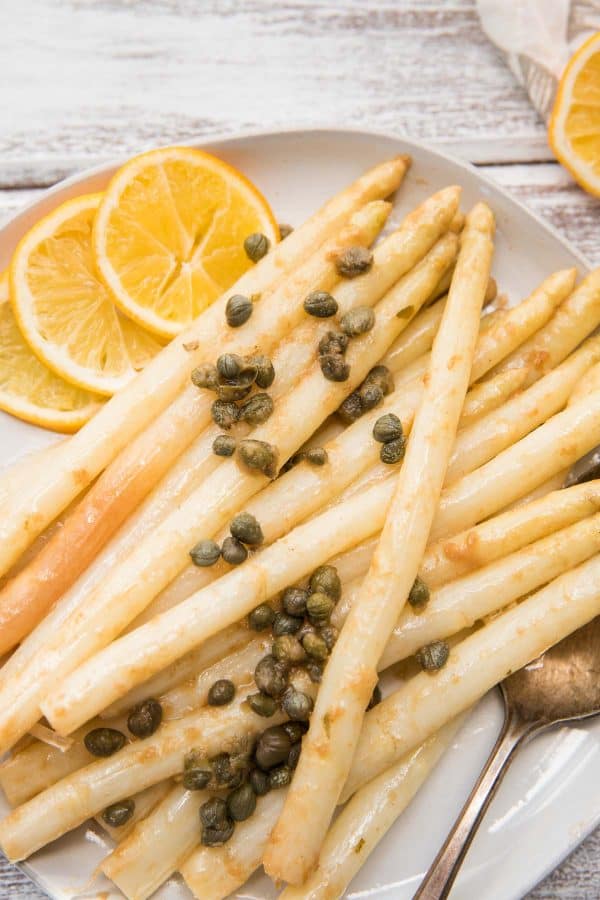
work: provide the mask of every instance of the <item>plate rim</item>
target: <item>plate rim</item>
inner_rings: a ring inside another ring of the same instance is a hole
[[[422,151],[433,155],[465,172],[490,188],[492,193],[500,194],[512,206],[559,242],[573,256],[584,275],[593,269],[592,264],[558,229],[516,197],[509,190],[482,171],[481,167],[461,158],[437,145],[406,136],[398,131],[342,126],[326,127],[321,125],[307,126],[291,124],[280,128],[226,130],[206,136],[179,141],[172,144],[153,144],[136,152],[143,152],[168,146],[186,146],[207,149],[211,152],[214,145],[237,144],[247,141],[275,138],[282,136],[303,138],[307,136],[338,139],[342,136],[364,138],[381,139],[402,144],[404,152],[417,154]],[[76,171],[47,188],[41,188],[38,196],[0,220],[0,241],[6,228],[29,214],[41,203],[93,177],[100,176],[126,162],[133,154],[126,156],[112,157],[96,164]],[[567,841],[559,857],[555,857],[540,874],[536,873],[533,881],[526,879],[526,894],[558,867],[600,824],[600,805],[596,815],[586,823],[585,829],[578,833],[574,841]],[[26,861],[11,864],[24,873],[31,882],[42,891],[46,892],[31,864]]]

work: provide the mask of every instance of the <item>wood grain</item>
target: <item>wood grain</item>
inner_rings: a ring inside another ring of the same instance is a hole
[[[498,53],[481,33],[473,0],[204,0],[24,0],[18,3],[0,0],[0,219],[38,197],[41,188],[81,169],[155,145],[254,129],[325,126],[368,127],[428,141],[472,161],[550,223],[594,264],[600,264],[600,202],[584,194],[551,158],[543,125]],[[600,895],[600,830],[596,831],[527,900],[598,900]],[[0,900],[40,900],[45,895],[0,856]]]

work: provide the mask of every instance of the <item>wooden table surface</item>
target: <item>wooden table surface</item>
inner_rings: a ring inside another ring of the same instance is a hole
[[[473,0],[181,0],[0,0],[0,217],[13,213],[58,179],[81,168],[156,145],[249,129],[274,129],[291,126],[345,126],[386,130],[441,146],[473,162],[555,226],[596,265],[600,264],[600,203],[584,194],[552,159],[542,123],[498,53],[480,30]],[[600,830],[529,895],[529,900],[597,900],[600,896]],[[42,898],[42,894],[0,856],[0,900]]]

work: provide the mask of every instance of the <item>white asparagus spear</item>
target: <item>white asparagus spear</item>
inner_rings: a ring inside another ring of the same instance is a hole
[[[164,474],[175,459],[209,423],[214,395],[189,383],[176,399],[106,470],[31,564],[0,591],[0,653],[10,649],[25,637],[54,603],[84,570],[118,527]],[[371,244],[383,226],[392,207],[383,201],[376,201],[359,210],[339,235],[327,242],[279,288],[265,294],[245,327],[238,329],[225,328],[222,342],[230,352],[252,353],[258,345],[263,352],[269,353],[278,340],[297,324],[307,318],[302,303],[307,293],[314,289],[331,289],[339,279],[334,260],[341,249],[356,244]]]
[[[442,319],[446,301],[446,296],[420,312],[396,340],[390,349],[382,359],[382,364],[398,373],[430,350]]]
[[[499,373],[473,386],[466,396],[459,424],[459,429],[466,428],[484,416],[500,407],[523,386],[527,376],[527,369],[521,368]]]
[[[423,401],[416,413],[406,454],[381,537],[357,604],[353,607],[326,668],[297,769],[282,814],[264,858],[265,871],[274,878],[300,885],[312,870],[347,775],[365,711],[376,682],[377,663],[415,579],[438,501],[468,384],[478,332],[480,313],[492,262],[494,221],[490,210],[479,203],[468,216],[442,322],[434,343]]]
[[[185,565],[189,550],[199,538],[212,535],[269,481],[267,476],[242,468],[235,459],[227,460],[170,516],[137,548],[127,561],[88,597],[84,610],[76,610],[31,668],[37,669],[37,696],[48,695],[48,677],[55,683],[111,640],[145,608]],[[403,281],[415,286],[410,295],[415,309],[430,295],[432,282],[455,256],[456,237],[449,233],[437,243],[424,260],[377,304],[375,325],[367,334],[353,339],[344,357],[351,370],[348,381],[341,384],[325,380],[317,361],[302,381],[275,409],[269,420],[252,432],[252,437],[278,448],[280,464],[284,462],[355,386],[360,383],[406,322],[396,314],[405,294]],[[66,678],[59,691],[53,689],[45,704],[45,714],[65,722],[72,711],[65,704],[70,679]],[[22,722],[24,717],[22,694],[13,715]],[[40,677],[45,660],[52,660],[52,667],[45,669],[46,686],[42,685]],[[7,728],[0,728],[3,742],[8,729],[15,734],[15,726],[7,722]],[[140,670],[138,675],[149,675],[151,670]],[[57,648],[59,643],[61,648],[59,666]],[[101,705],[107,705],[114,696]]]
[[[485,416],[467,430],[458,435],[448,467],[445,485],[449,485],[488,460],[535,428],[564,407],[575,385],[589,368],[600,359],[600,337],[596,336],[589,339],[563,362],[526,390],[504,404],[500,412],[492,412]],[[522,374],[523,369],[512,370]]]
[[[144,900],[152,894],[176,871],[198,844],[200,837],[199,808],[213,795],[206,791],[188,791],[180,784],[171,788],[161,801],[144,820],[140,821],[127,837],[100,865],[101,870],[123,893],[130,900]]]
[[[98,760],[50,787],[15,810],[0,823],[0,844],[11,859],[24,858],[123,797],[135,795],[150,786],[183,773],[185,754],[194,749],[209,758],[223,751],[241,750],[266,727],[266,720],[254,714],[243,698],[237,697],[226,707],[207,707],[182,719],[165,724],[151,737],[127,745],[108,759]],[[311,696],[315,695],[315,686],[299,672],[294,680],[294,686]],[[268,721],[268,725],[276,725],[288,718],[282,713],[277,712]]]
[[[402,612],[381,659],[382,669],[417,652],[420,648],[434,640],[447,638],[485,618],[586,560],[600,550],[600,515],[596,514],[571,525],[467,575],[440,587],[431,593],[430,600],[424,610],[418,614],[406,607]]]
[[[317,867],[304,884],[296,888],[289,886],[281,893],[279,900],[334,900],[343,896],[346,889],[390,828],[407,807],[451,744],[463,721],[461,716],[445,725],[416,749],[402,758],[389,769],[363,787],[351,799],[330,828],[322,846]]]
[[[258,800],[256,812],[247,820],[238,824],[231,839],[221,847],[209,847],[199,846],[179,868],[186,884],[195,897],[205,900],[223,900],[244,884],[247,879],[259,866],[273,826],[277,819],[283,806],[287,792],[283,789],[273,791]]]
[[[597,512],[600,508],[600,482],[593,481],[563,490],[554,491],[509,511],[503,512],[451,537],[429,544],[423,559],[419,574],[430,587],[436,587],[456,579],[470,571],[484,566],[521,548]],[[364,547],[363,556],[370,550]]]
[[[6,507],[0,531],[0,572],[6,571],[24,549],[111,460],[174,399],[189,377],[190,368],[212,355],[215,343],[223,334],[224,312],[228,297],[233,293],[260,294],[293,269],[341,227],[354,211],[369,201],[389,196],[401,183],[410,161],[405,157],[398,157],[372,169],[335,197],[241,278],[235,286],[218,300],[166,348],[121,392],[110,400],[96,416],[76,435],[57,449],[51,474],[47,469],[32,478],[26,489]],[[183,345],[197,345],[197,349],[187,352]]]
[[[596,555],[576,568],[566,573],[501,615],[454,647],[446,665],[433,676],[425,672],[418,675],[368,713],[349,777],[341,798],[343,803],[358,787],[375,777],[461,712],[469,708],[491,688],[513,671],[518,670],[600,613],[600,556]]]
[[[537,369],[537,377],[546,372],[564,358],[596,327],[600,318],[600,268],[587,276],[544,328],[499,365],[491,374],[513,368],[529,367],[531,383],[536,377],[533,370]]]
[[[577,402],[584,397],[600,389],[600,363],[590,369],[581,379],[574,389],[568,403],[573,403]]]
[[[444,493],[432,527],[431,540],[438,540],[471,526],[527,493],[576,460],[595,445],[600,428],[600,391],[558,413],[520,440],[474,471],[452,484]]]

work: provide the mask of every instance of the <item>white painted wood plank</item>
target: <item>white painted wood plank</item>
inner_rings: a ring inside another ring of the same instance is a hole
[[[0,100],[0,183],[4,186],[45,184],[87,160],[121,157],[151,145],[246,129],[335,124],[389,130],[415,138],[446,143],[476,161],[549,159],[543,126],[504,62],[480,30],[473,0],[279,0],[278,4],[256,0],[140,0],[134,4],[104,0],[22,0],[12,5],[0,28],[0,64],[4,77]]]

